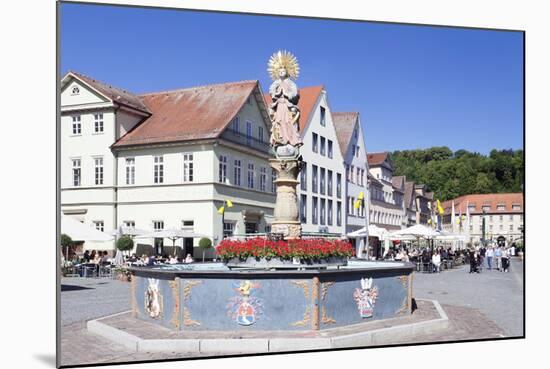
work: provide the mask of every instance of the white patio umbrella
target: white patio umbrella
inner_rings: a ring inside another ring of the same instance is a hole
[[[172,240],[173,245],[174,249],[175,254],[175,240],[182,238],[196,238],[209,237],[203,234],[192,232],[187,231],[179,229],[171,229],[166,229],[143,234],[136,236],[136,238],[167,238]]]
[[[419,224],[413,226],[393,232],[389,235],[394,236],[408,236],[419,237],[428,239],[432,239],[440,235],[440,233],[426,226]]]
[[[111,241],[114,237],[102,231],[97,230],[95,227],[84,224],[73,218],[68,216],[62,215],[61,220],[61,233],[67,234],[72,239],[76,241]]]
[[[148,233],[148,231],[129,227],[123,227],[121,226],[116,229],[112,230],[108,232],[107,233],[113,236],[118,237],[125,235],[132,237],[138,236],[141,235]]]
[[[381,239],[386,235],[388,234],[388,231],[373,224],[370,224],[368,228],[368,235],[374,237]],[[363,228],[347,234],[347,237],[354,238],[361,238],[366,236],[366,227],[363,227]]]
[[[69,236],[74,241],[111,241],[113,237],[103,232],[98,230],[92,226],[86,225],[71,217],[62,214],[61,219],[61,233]],[[68,246],[65,251],[68,256]]]

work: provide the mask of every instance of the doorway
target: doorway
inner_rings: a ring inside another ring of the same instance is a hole
[[[162,238],[155,238],[154,241],[154,246],[155,254],[158,255],[162,256],[163,254],[163,243],[164,239]]]
[[[194,256],[193,251],[193,238],[183,238],[183,253],[182,257],[184,258],[189,254],[192,256]]]

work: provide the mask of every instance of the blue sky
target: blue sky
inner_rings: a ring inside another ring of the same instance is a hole
[[[358,111],[361,115],[368,151],[388,151],[441,146],[487,153],[492,149],[523,148],[523,34],[512,32],[323,20],[89,5],[63,3],[61,10],[61,73],[74,70],[136,93],[258,78],[265,92],[271,83],[265,69],[269,56],[279,48],[294,52],[300,62],[301,74],[297,81],[298,87],[325,84],[332,111]]]

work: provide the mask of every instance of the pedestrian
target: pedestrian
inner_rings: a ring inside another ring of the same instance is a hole
[[[190,255],[192,254],[187,254],[185,261],[185,263],[193,263],[194,261],[192,256]]]
[[[476,255],[475,250],[474,248],[470,248],[468,253],[470,265],[470,269],[469,273],[473,273],[478,272],[477,265]]]
[[[502,267],[502,271],[504,272],[508,272],[509,264],[509,249],[505,249],[502,253],[501,259]]]
[[[441,260],[441,256],[438,250],[436,250],[432,256],[432,263],[434,267],[434,272],[439,273],[440,271]]]
[[[496,249],[494,253],[495,260],[496,262],[496,266],[497,270],[501,271],[502,269],[501,261],[502,257],[502,250],[500,244]]]
[[[489,246],[486,252],[487,263],[489,271],[490,270],[492,270],[492,262],[494,255],[494,251],[492,246]]]
[[[89,263],[90,261],[90,255],[89,250],[86,250],[84,253],[83,258],[85,263]]]

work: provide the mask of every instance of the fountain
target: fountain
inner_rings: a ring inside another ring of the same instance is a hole
[[[272,125],[270,141],[274,156],[269,165],[276,170],[276,201],[271,238],[242,241],[222,241],[216,250],[224,263],[187,264],[132,268],[132,310],[134,317],[182,331],[319,330],[410,314],[412,309],[412,264],[408,263],[348,260],[353,253],[352,246],[342,241],[304,240],[301,236],[296,188],[302,163],[300,153],[302,142],[299,131],[298,89],[294,81],[298,77],[299,67],[296,58],[290,52],[278,51],[269,59],[268,70],[273,81],[269,91],[272,100],[268,107]]]

